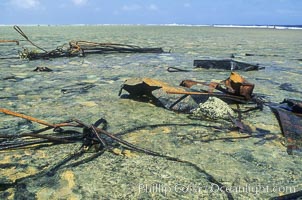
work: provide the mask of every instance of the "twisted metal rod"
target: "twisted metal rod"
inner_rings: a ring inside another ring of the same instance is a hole
[[[97,157],[107,150],[110,149],[106,141],[101,136],[101,134],[105,135],[113,140],[130,148],[130,149],[150,155],[164,158],[168,160],[177,162],[184,163],[192,167],[199,172],[205,175],[207,180],[212,183],[218,185],[227,196],[228,200],[232,200],[234,199],[232,195],[226,188],[223,184],[218,181],[210,174],[205,170],[201,168],[197,165],[189,161],[184,160],[166,155],[153,151],[143,148],[139,147],[128,142],[115,136],[107,131],[96,127],[105,121],[99,120],[93,125],[87,125],[81,121],[77,119],[67,121],[69,122],[69,123],[51,124],[42,120],[26,115],[15,112],[2,108],[0,108],[0,112],[10,115],[23,118],[32,121],[45,125],[50,128],[58,129],[63,126],[79,127],[83,128],[83,134],[88,131],[88,135],[90,136],[85,139],[91,140],[86,143],[87,146],[85,146],[84,142],[79,151],[76,152],[72,155],[60,162],[45,173],[52,176],[60,167],[68,162],[73,159],[82,155],[85,151],[84,147],[88,147],[88,150],[92,146],[98,142],[102,145],[98,152],[97,152],[95,157]],[[5,188],[14,187],[19,184],[20,184],[27,179],[22,177],[20,180],[16,180],[15,183],[10,183],[3,186]],[[50,139],[54,139],[53,137],[49,138],[43,136],[46,141],[43,140],[38,142],[43,143]],[[37,134],[25,134],[28,136],[35,137]],[[71,122],[76,122],[76,124],[70,123]],[[32,144],[36,144],[35,142],[30,143]],[[58,137],[59,141],[62,139]],[[41,175],[42,173],[37,174]]]
[[[47,50],[44,49],[33,43],[26,35],[21,29],[19,26],[15,25],[13,28],[23,37],[31,44],[41,50],[47,53]]]

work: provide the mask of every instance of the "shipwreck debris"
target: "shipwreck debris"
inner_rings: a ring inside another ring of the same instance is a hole
[[[302,101],[290,99],[286,99],[280,104],[273,104],[269,105],[269,106],[275,115],[279,123],[282,133],[286,140],[287,152],[291,155],[295,153],[296,152],[302,152]]]
[[[198,68],[211,69],[215,69],[232,70],[230,71],[237,70],[248,71],[264,69],[265,68],[258,65],[260,64],[251,64],[234,60],[232,59],[226,59],[216,60],[210,59],[206,59],[204,60],[194,60],[193,66],[197,67]]]
[[[122,92],[122,90],[126,90],[130,95],[137,96],[145,96],[143,95],[151,96],[153,91],[162,87],[167,86],[167,83],[153,79],[147,78],[133,78],[131,79],[127,79],[121,87],[120,91],[119,92],[119,96],[121,96]]]
[[[168,67],[167,70],[169,72],[190,72],[193,70],[180,69],[182,68],[174,67]]]
[[[126,90],[129,94],[129,98],[150,102],[160,107],[179,112],[183,112],[187,113],[195,107],[196,107],[196,102],[189,96],[196,95],[203,95],[203,94],[207,96],[207,93],[203,93],[194,91],[190,91],[190,89],[182,87],[175,87],[171,86],[167,83],[159,80],[148,78],[133,78],[125,81],[120,90],[119,95],[120,97],[122,93],[122,90]],[[184,99],[188,100],[185,103]]]
[[[88,54],[125,53],[164,53],[164,50],[161,48],[143,48],[138,46],[132,45],[113,43],[102,43],[87,41],[71,41],[67,44],[60,46],[55,49],[51,50],[47,50],[38,46],[30,40],[27,36],[21,29],[19,26],[14,26],[14,29],[32,45],[41,51],[31,50],[27,49],[29,48],[24,48],[23,51],[19,52],[19,55],[21,59],[35,60],[40,59],[45,59],[65,57],[82,57]]]
[[[90,83],[80,82],[78,83],[73,85],[65,86],[65,87],[61,89],[61,91],[63,94],[72,93],[85,93],[90,89],[96,86],[97,85]]]
[[[301,199],[302,195],[302,190],[292,193],[287,194],[280,196],[270,198],[269,200],[297,200]]]
[[[16,149],[22,147],[29,147],[36,144],[45,143],[61,144],[81,142],[82,144],[79,150],[70,156],[59,162],[55,166],[48,168],[44,173],[42,171],[38,173],[36,178],[45,175],[51,176],[62,166],[71,160],[79,157],[93,147],[97,153],[84,160],[89,161],[100,156],[106,151],[113,151],[114,148],[113,141],[123,146],[127,149],[154,156],[161,157],[167,160],[177,162],[183,163],[193,168],[200,173],[204,175],[209,182],[218,186],[225,194],[229,200],[233,200],[234,199],[230,191],[226,189],[226,187],[205,170],[192,162],[169,156],[134,145],[106,131],[107,125],[107,121],[102,118],[98,120],[92,125],[88,125],[77,119],[69,120],[65,122],[57,124],[53,124],[30,116],[12,111],[4,108],[0,108],[0,112],[32,121],[46,126],[46,127],[35,132],[22,134],[18,136],[6,135],[0,135],[0,137],[10,140],[9,144],[5,141],[0,141],[0,151],[5,150]],[[21,178],[12,183],[11,182],[5,183],[0,183],[0,189],[5,190],[9,188],[22,186],[26,187],[26,181],[31,178],[35,178],[35,176],[31,175],[30,176]],[[75,130],[64,130],[63,127],[82,128],[82,133]],[[54,136],[50,134],[39,134],[50,129],[59,134],[54,134]],[[21,144],[14,144],[15,139],[24,138]],[[34,139],[34,141],[26,142],[25,138],[29,138]],[[79,164],[84,163],[81,161],[76,162]],[[102,124],[102,128],[98,127]]]
[[[53,70],[47,67],[41,66],[42,67],[37,67],[32,71],[37,72],[52,72]]]
[[[17,40],[0,40],[0,43],[16,43],[16,45],[19,45],[19,41]]]
[[[179,112],[192,113],[192,110],[197,108],[199,103],[203,103],[211,96],[213,96],[225,100],[241,103],[253,102],[257,104],[256,100],[252,99],[254,97],[252,93],[254,88],[254,84],[249,83],[242,77],[238,73],[232,72],[229,78],[219,83],[211,82],[210,84],[201,82],[189,80],[185,80],[181,82],[180,86],[175,87],[171,86],[167,83],[159,80],[148,78],[134,78],[126,80],[122,86],[119,92],[120,97],[122,93],[122,90],[126,90],[129,94],[129,97],[135,99],[148,99],[144,101],[155,103],[153,104],[172,110]],[[204,85],[208,87],[208,90],[195,90],[191,89],[192,86],[199,84]],[[213,92],[214,88],[215,89],[221,92]],[[257,106],[257,109],[261,107],[262,106]]]
[[[163,49],[161,48],[143,48],[138,46],[114,43],[101,43],[86,41],[70,41],[69,44],[71,52],[80,52],[80,51],[84,54],[88,54],[95,53],[93,54],[101,53],[99,54],[110,53],[164,53]]]
[[[237,73],[233,72],[231,72],[230,76],[226,80],[222,81],[219,83],[214,82],[208,83],[201,82],[190,80],[186,80],[182,81],[180,85],[186,87],[190,88],[194,85],[199,85],[208,86],[208,93],[212,93],[214,89],[218,90],[224,93],[232,95],[235,97],[244,97],[245,100],[249,100],[252,98],[253,94],[254,84],[250,83],[243,78],[242,76]]]
[[[229,78],[221,82],[223,83],[223,84],[226,88],[226,93],[233,94],[237,96],[242,96],[246,99],[248,100],[252,98],[253,88],[254,90],[254,84],[250,83],[237,73],[233,72],[231,72],[231,74]]]
[[[283,108],[291,111],[297,114],[302,114],[302,101],[293,99],[284,99],[282,103],[281,101],[281,105],[283,105]]]
[[[190,103],[180,104],[181,101],[187,97],[194,94],[200,94],[200,92],[192,92],[185,88],[181,87],[175,87],[171,86],[167,83],[159,80],[148,78],[133,78],[127,80],[123,83],[119,92],[119,96],[121,96],[123,90],[125,90],[129,93],[129,97],[133,99],[137,99],[143,101],[150,102],[160,107],[181,112],[189,112],[194,106],[191,105],[196,103],[191,99]]]
[[[263,108],[263,101],[255,95],[253,95],[254,84],[248,82],[238,74],[234,72],[232,72],[229,78],[219,83],[212,82],[208,84],[207,83],[189,80],[185,80],[181,82],[180,86],[174,87],[165,82],[159,80],[148,78],[134,78],[126,80],[119,91],[119,97],[122,93],[122,90],[126,90],[129,94],[129,98],[154,104],[160,107],[170,110],[182,113],[193,114],[188,117],[196,119],[198,118],[223,119],[233,123],[235,128],[241,132],[252,133],[252,129],[241,121],[241,113],[247,113],[247,112]],[[238,104],[239,103],[252,104],[257,106],[244,111],[240,110],[239,105],[237,110],[231,109],[225,102]],[[192,86],[198,84],[208,87],[208,90],[201,90],[191,89]],[[235,110],[238,113],[239,119],[233,115]],[[215,89],[220,92],[214,92]]]
[[[252,56],[267,57],[286,57],[284,55],[270,54],[259,54],[249,53],[245,53],[245,56]]]
[[[302,93],[302,91],[298,89],[293,85],[290,83],[283,83],[278,87],[282,90],[284,90],[289,92]]]

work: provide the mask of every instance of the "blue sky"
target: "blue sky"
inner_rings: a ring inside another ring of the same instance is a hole
[[[273,24],[283,25],[288,24],[293,25],[302,24],[302,0],[141,0],[62,0],[0,0],[0,24],[171,24],[173,23],[182,24],[248,24],[252,25],[256,24],[260,25]]]

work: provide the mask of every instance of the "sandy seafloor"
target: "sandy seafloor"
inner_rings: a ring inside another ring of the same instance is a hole
[[[244,115],[245,122],[254,127],[269,131],[270,135],[264,138],[253,138],[237,140],[216,140],[222,137],[244,136],[236,131],[228,131],[222,127],[231,125],[222,121],[191,120],[186,114],[178,114],[149,104],[128,99],[121,99],[118,95],[120,87],[126,79],[134,77],[147,77],[159,79],[176,86],[184,79],[190,79],[209,82],[224,80],[230,75],[229,71],[208,70],[202,69],[187,73],[167,73],[167,67],[192,68],[193,59],[214,58],[229,58],[233,53],[237,60],[260,64],[267,69],[259,71],[240,72],[247,80],[255,84],[255,93],[264,94],[266,98],[274,102],[280,102],[285,98],[302,99],[301,81],[302,77],[302,30],[289,30],[234,28],[149,26],[31,26],[21,28],[36,44],[50,50],[71,40],[82,40],[131,44],[147,47],[162,47],[172,53],[156,54],[124,54],[90,55],[86,57],[30,61],[15,59],[0,59],[0,106],[54,123],[73,118],[77,118],[90,125],[103,116],[109,123],[108,131],[112,133],[123,133],[123,139],[137,145],[194,163],[230,189],[235,199],[264,199],[296,191],[302,190],[302,164],[301,155],[288,155],[284,143],[278,123],[269,108]],[[191,166],[139,153],[117,155],[106,151],[101,157],[75,167],[65,166],[59,169],[54,176],[43,176],[36,179],[28,179],[26,183],[0,192],[0,199],[193,199],[227,199],[226,195],[206,179],[204,175]],[[46,170],[77,150],[81,144],[76,144],[49,146],[36,149],[29,148],[11,151],[1,151],[0,156],[0,164],[13,164],[0,170],[0,182],[9,182]],[[0,113],[0,134],[17,134],[37,129],[44,126]],[[1,57],[16,55],[23,46],[33,49],[26,41],[21,41],[21,46],[1,44],[0,49]],[[60,89],[79,83],[90,83],[96,85],[87,92],[63,94]],[[2,26],[0,30],[0,36],[4,39],[24,39],[10,27]],[[278,88],[283,83],[291,83],[298,92],[290,92]],[[46,66],[54,72],[32,72],[37,66]],[[247,57],[246,53],[264,55]],[[222,129],[216,129],[208,126],[218,126]],[[209,142],[203,142],[204,139],[214,139]],[[87,153],[82,159],[92,154]],[[160,126],[149,127],[156,124]]]

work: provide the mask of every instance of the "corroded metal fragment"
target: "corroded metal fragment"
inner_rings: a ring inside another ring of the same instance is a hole
[[[214,89],[218,90],[224,93],[243,97],[247,100],[251,100],[254,87],[254,84],[250,83],[243,78],[242,76],[237,73],[233,72],[231,72],[230,76],[226,80],[219,82],[221,83],[212,82],[208,84],[207,83],[190,80],[183,80],[180,84],[180,86],[184,86],[185,87],[190,88],[195,85],[199,85],[208,86],[208,93],[212,93]]]
[[[283,105],[279,106],[271,106],[271,108],[275,115],[278,120],[282,133],[286,139],[287,150],[289,154],[293,154],[293,151],[302,151],[302,116],[298,114],[296,114],[290,111],[283,109],[286,105]],[[287,100],[283,101],[286,102]]]
[[[36,67],[33,71],[38,72],[49,72],[53,71],[53,70],[47,67],[41,66],[40,67]]]
[[[302,101],[291,99],[284,99],[284,101],[280,104],[283,104],[283,106],[286,102],[286,106],[285,104],[287,110],[289,110],[295,113],[302,114]]]
[[[233,70],[239,70],[248,71],[264,69],[261,67],[257,64],[253,64],[242,62],[236,61],[232,59],[225,59],[219,60],[208,59],[204,60],[194,60],[194,64],[192,64],[198,68],[213,69]]]
[[[229,78],[224,81],[222,81],[223,85],[227,88],[227,93],[233,94],[238,96],[242,96],[246,98],[247,99],[251,99],[254,87],[254,84],[250,83],[237,73],[233,72],[231,72],[231,74]]]

